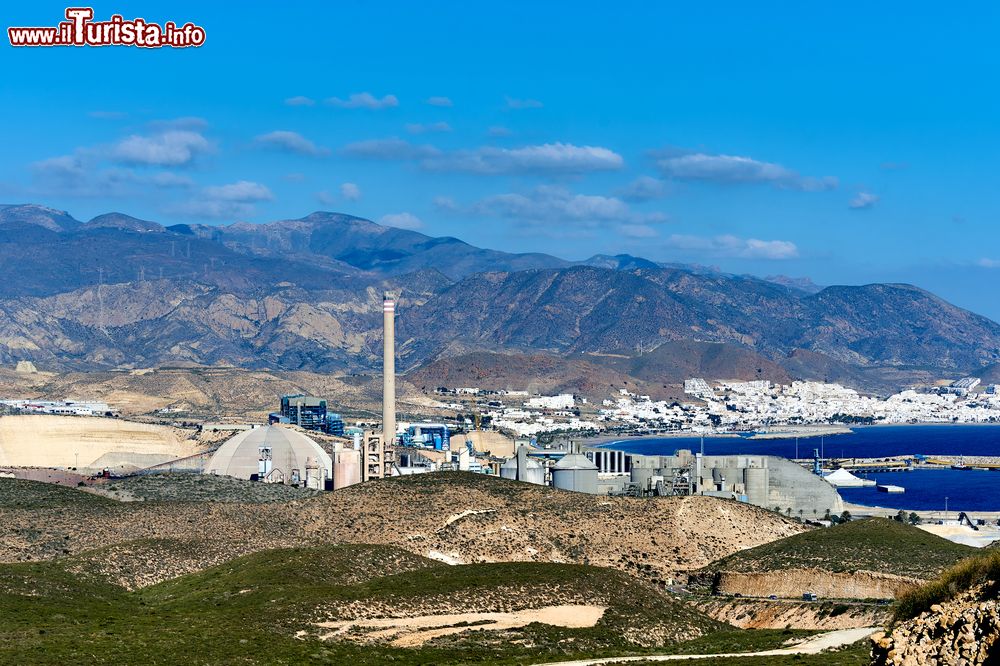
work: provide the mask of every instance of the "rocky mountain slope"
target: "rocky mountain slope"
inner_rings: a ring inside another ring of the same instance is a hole
[[[559,357],[587,354],[639,357],[610,365],[614,371],[640,378],[645,364],[650,382],[672,381],[689,371],[738,377],[831,379],[878,391],[937,376],[959,376],[1000,360],[1000,326],[909,285],[834,286],[817,291],[695,267],[661,264],[630,256],[598,256],[576,264],[541,254],[513,254],[478,248],[453,238],[435,238],[337,213],[315,213],[304,218],[257,225],[240,223],[217,227],[159,224],[112,212],[82,224],[64,211],[28,205],[0,207],[0,365],[28,359],[44,370],[138,368],[182,362],[284,370],[369,371],[379,368],[381,291],[399,293],[399,366],[404,370],[472,351],[545,353]],[[702,343],[726,344],[709,354]]]

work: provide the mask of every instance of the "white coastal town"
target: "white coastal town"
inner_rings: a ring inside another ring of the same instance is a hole
[[[496,391],[470,387],[441,390],[461,401],[438,404],[441,409],[466,412],[474,408],[497,429],[507,430],[520,437],[559,432],[593,432],[610,431],[646,434],[683,431],[720,433],[766,429],[784,426],[843,424],[983,423],[1000,422],[1000,392],[995,385],[982,385],[978,378],[969,377],[941,386],[905,390],[887,397],[867,396],[839,384],[796,380],[787,386],[765,381],[712,381],[693,377],[684,382],[684,400],[654,400],[623,388],[597,405],[582,397],[567,393],[549,396],[531,395],[526,391]]]

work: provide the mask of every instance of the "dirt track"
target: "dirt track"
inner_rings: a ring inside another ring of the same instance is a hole
[[[365,640],[382,640],[393,638],[392,644],[398,647],[419,647],[431,639],[478,629],[484,629],[493,631],[520,628],[535,622],[557,626],[573,628],[593,627],[604,614],[606,607],[590,605],[560,605],[502,613],[467,613],[418,616],[414,617],[363,619],[317,623],[318,627],[336,630],[320,636],[324,639],[335,638],[357,629],[364,631],[358,638]],[[463,626],[454,626],[463,622]]]
[[[651,662],[682,661],[698,659],[743,657],[788,656],[800,654],[817,654],[825,650],[850,645],[878,631],[878,627],[868,627],[864,628],[839,630],[817,635],[790,647],[749,653],[738,653],[671,655],[654,655],[606,658],[542,663],[534,666],[601,666],[607,664],[615,664],[635,662]]]

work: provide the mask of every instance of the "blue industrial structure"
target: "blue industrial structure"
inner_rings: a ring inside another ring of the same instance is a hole
[[[269,423],[291,423],[308,430],[320,431],[326,433],[343,437],[345,429],[344,422],[339,414],[327,411],[327,400],[299,394],[281,396],[280,413],[273,413],[269,415]]]
[[[450,450],[450,432],[448,426],[442,423],[414,423],[407,428],[402,437],[402,443],[406,446],[439,450]]]

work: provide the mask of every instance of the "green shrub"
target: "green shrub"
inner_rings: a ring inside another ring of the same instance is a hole
[[[930,609],[932,605],[946,602],[975,587],[982,585],[986,586],[985,595],[995,595],[1000,588],[1000,551],[989,551],[984,554],[966,559],[944,572],[934,581],[906,593],[900,597],[894,615],[894,622],[904,621]]]

